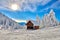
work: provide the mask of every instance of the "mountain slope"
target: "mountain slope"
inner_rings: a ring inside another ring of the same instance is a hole
[[[1,13],[0,14],[0,29],[21,29],[22,27],[16,22],[6,16]]]

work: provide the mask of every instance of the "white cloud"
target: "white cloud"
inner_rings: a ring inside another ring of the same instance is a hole
[[[40,12],[46,11],[45,12],[51,7],[49,7],[42,9]]]
[[[59,9],[60,7],[60,0],[57,1],[50,6],[50,8],[57,9]]]
[[[51,1],[52,0],[43,0],[41,4],[41,5],[45,5]]]
[[[19,23],[22,22],[28,23],[27,22],[26,20],[14,19],[13,20],[17,22]]]
[[[60,0],[57,0],[57,1],[50,6],[49,6],[45,8],[40,11],[41,12],[45,11],[45,12],[49,10],[47,9],[60,9]]]
[[[32,11],[32,12],[36,11],[37,7],[38,4],[42,6],[47,4],[47,3],[51,1],[52,0],[0,0],[0,5],[4,7],[4,8],[8,8],[9,9],[10,8],[10,4],[17,3],[18,4],[20,8],[18,9],[21,11]]]

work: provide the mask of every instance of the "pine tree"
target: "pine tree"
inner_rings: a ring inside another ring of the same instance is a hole
[[[55,12],[51,9],[50,13],[49,14],[45,14],[42,20],[43,20],[43,23],[42,24],[46,27],[50,27],[57,26],[59,23],[56,18],[55,16]]]
[[[37,14],[36,16],[36,20],[40,25],[40,18]]]

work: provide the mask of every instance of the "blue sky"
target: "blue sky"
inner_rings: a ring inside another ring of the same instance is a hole
[[[0,12],[1,12],[5,15],[13,19],[18,20],[26,20],[30,19],[35,20],[36,18],[37,13],[38,14],[40,18],[41,20],[42,18],[44,15],[44,14],[49,13],[51,9],[53,9],[55,13],[55,15],[58,21],[59,20],[60,22],[60,0],[0,0]],[[12,7],[10,5],[13,4],[17,4],[19,7],[19,9],[15,10],[13,10],[9,7]]]

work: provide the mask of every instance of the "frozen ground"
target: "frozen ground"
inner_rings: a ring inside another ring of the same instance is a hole
[[[12,31],[7,30],[9,31],[5,30],[0,30],[0,40],[60,40],[60,27],[54,27],[56,28],[52,27],[49,27],[51,28],[47,28],[35,30],[22,30],[24,29]]]

